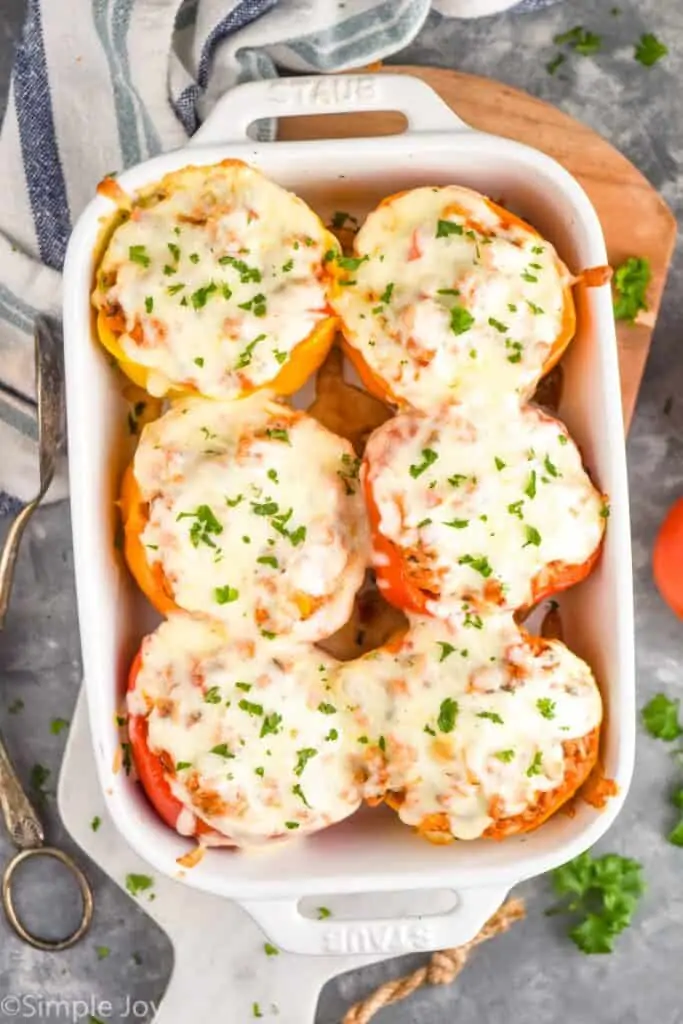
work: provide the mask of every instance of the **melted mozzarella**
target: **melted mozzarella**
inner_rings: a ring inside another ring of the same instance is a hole
[[[537,381],[553,345],[561,333],[569,275],[552,246],[531,229],[501,215],[482,196],[467,189],[453,186],[442,188],[418,188],[386,202],[369,215],[354,241],[358,267],[340,261],[349,271],[333,302],[350,344],[361,353],[366,363],[387,385],[396,400],[428,411],[436,401],[490,403],[500,396],[529,393]]]
[[[232,161],[210,167],[186,168],[167,177],[135,205],[131,217],[115,230],[100,266],[95,302],[100,308],[122,310],[126,327],[118,342],[129,359],[150,369],[148,391],[161,395],[179,385],[216,398],[232,399],[275,378],[298,344],[329,316],[323,272],[323,255],[337,245],[317,217],[302,201],[245,165]]]
[[[134,473],[150,512],[141,538],[149,564],[160,566],[178,607],[221,619],[235,634],[290,635],[311,641],[332,634],[348,617],[367,562],[367,538],[364,506],[357,479],[357,460],[349,443],[326,430],[315,420],[259,393],[234,404],[198,399],[177,401],[168,413],[144,429],[134,460]]]
[[[513,609],[533,602],[533,582],[546,571],[559,572],[562,566],[581,566],[597,551],[605,527],[605,503],[583,468],[580,454],[561,423],[531,405],[520,409],[490,410],[487,418],[468,419],[461,408],[445,409],[433,416],[407,412],[394,418],[374,432],[366,449],[364,473],[378,511],[380,532],[401,549],[407,575],[420,587],[444,600],[467,597],[481,605],[492,602]],[[381,555],[374,557],[379,569]]]
[[[453,837],[470,840],[481,836],[495,821],[525,813],[540,795],[561,787],[569,766],[563,743],[585,737],[601,723],[601,697],[589,667],[558,641],[534,641],[543,647],[537,652],[508,613],[492,614],[482,618],[465,606],[446,622],[414,618],[402,642],[371,653],[339,668],[346,694],[359,695],[369,689],[373,720],[381,732],[373,737],[375,755],[364,795],[380,798],[390,791],[401,795],[400,816],[405,823],[418,827],[430,815],[445,814]]]
[[[147,715],[149,748],[176,767],[168,778],[173,793],[185,809],[178,820],[181,833],[193,833],[195,815],[239,846],[251,846],[314,832],[349,816],[360,804],[358,743],[347,731],[347,721],[333,677],[331,659],[310,647],[267,645],[245,640],[229,640],[220,627],[185,616],[174,616],[143,642],[141,668],[127,700],[131,715]]]

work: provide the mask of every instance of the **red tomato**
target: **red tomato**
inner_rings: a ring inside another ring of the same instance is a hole
[[[683,498],[681,498],[671,507],[660,528],[654,545],[653,558],[653,569],[654,579],[661,595],[676,615],[683,617]]]

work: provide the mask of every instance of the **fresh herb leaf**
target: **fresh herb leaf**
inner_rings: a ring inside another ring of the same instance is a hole
[[[230,750],[227,743],[223,743],[217,745],[210,749],[210,753],[212,753],[225,759],[233,759],[235,756]]]
[[[462,236],[464,232],[462,225],[446,220],[439,219],[437,222],[436,238],[442,238],[454,235]]]
[[[274,956],[279,955],[280,951],[277,947],[268,942],[264,942],[264,951],[267,956]]]
[[[239,708],[252,716],[262,716],[264,712],[263,705],[251,702],[245,699],[241,699],[238,704]]]
[[[557,35],[553,38],[553,42],[557,45],[569,44],[574,51],[582,55],[586,56],[594,54],[600,51],[602,42],[601,37],[585,29],[581,26],[577,26],[572,29],[564,33]]]
[[[525,524],[525,534],[526,540],[523,546],[524,547],[532,545],[535,546],[540,546],[542,539],[538,530],[534,527],[528,524]]]
[[[648,732],[654,737],[669,742],[675,740],[683,734],[683,730],[679,723],[679,699],[670,699],[665,695],[660,693],[654,697],[646,704],[641,713],[643,722]]]
[[[101,825],[101,817],[97,815],[92,818],[90,825],[92,831],[97,832]]]
[[[323,920],[328,918],[332,916],[332,912],[328,908],[320,905],[317,909],[318,911],[318,920]]]
[[[438,458],[438,454],[432,449],[427,448],[422,450],[421,454],[422,460],[420,463],[411,465],[409,469],[410,474],[413,479],[417,478],[425,472]]]
[[[488,324],[494,328],[497,332],[502,333],[506,333],[509,329],[508,325],[505,324],[495,318],[491,317],[488,320]]]
[[[386,287],[384,291],[380,296],[379,301],[386,304],[390,302],[391,298],[394,288],[394,283],[390,282]]]
[[[220,688],[217,684],[208,689],[204,696],[204,702],[211,704],[220,704],[222,699]]]
[[[557,53],[551,60],[546,63],[546,70],[550,75],[554,75],[557,70],[565,61],[565,56],[561,53]]]
[[[452,732],[455,726],[459,708],[458,702],[450,698],[446,698],[441,702],[437,723],[439,730],[444,733],[448,733]]]
[[[454,305],[450,311],[450,329],[455,335],[459,335],[468,331],[475,322],[474,318],[468,310],[462,306]]]
[[[260,739],[270,734],[277,735],[282,721],[282,716],[278,713],[274,712],[265,716],[262,725],[259,735]]]
[[[525,488],[524,493],[531,499],[535,498],[536,494],[536,488],[537,478],[536,471],[532,470],[530,474],[529,480]]]
[[[496,712],[485,711],[477,714],[477,717],[480,718],[489,720],[497,724],[504,724],[502,717]]]
[[[273,440],[276,440],[287,444],[291,444],[288,431],[282,428],[268,428],[266,431],[266,436]]]
[[[449,655],[453,653],[456,649],[453,645],[447,642],[442,642],[440,640],[437,644],[441,649],[441,653],[439,658],[439,662],[443,662]]]
[[[652,66],[669,53],[668,47],[661,42],[653,33],[644,33],[640,38],[634,49],[634,55],[635,59],[645,66],[648,67]]]
[[[69,728],[69,721],[63,718],[55,718],[51,720],[50,730],[53,735],[59,735],[63,730]]]
[[[300,824],[296,822],[291,821],[287,821],[284,823],[286,828],[290,830],[298,829],[300,826]]]
[[[321,702],[318,706],[317,710],[322,713],[328,715],[334,714],[337,712],[337,708],[333,705],[325,702]]]
[[[542,774],[542,754],[539,750],[534,756],[534,757],[526,772],[527,778]]]
[[[457,529],[462,529],[466,528],[469,524],[469,520],[454,519],[450,521],[444,521],[443,524],[452,528]]]
[[[503,763],[509,763],[513,760],[515,755],[513,749],[507,749],[505,750],[497,751],[494,755],[497,759]]]
[[[297,751],[297,763],[294,769],[294,774],[301,776],[309,760],[318,755],[318,751],[314,748],[303,748]]]
[[[215,283],[211,282],[211,283],[196,290],[190,297],[191,304],[195,310],[199,310],[205,306],[209,297],[218,290]]]
[[[190,530],[190,539],[193,546],[197,548],[201,542],[215,549],[216,545],[210,535],[220,535],[223,531],[223,527],[208,505],[200,505],[194,512],[180,513],[176,516],[177,521],[187,518],[195,519]]]
[[[130,873],[126,875],[125,886],[127,890],[132,896],[136,896],[140,893],[148,890],[153,887],[154,881],[152,877],[142,874]]]
[[[146,268],[149,267],[151,261],[146,249],[146,246],[142,245],[134,245],[129,247],[129,259],[133,262],[138,264]]]
[[[668,835],[668,841],[674,845],[681,847],[683,847],[683,818]]]
[[[229,585],[214,588],[214,598],[217,604],[222,605],[235,602],[239,597],[239,591]]]
[[[545,718],[552,721],[555,717],[556,702],[549,698],[539,698],[536,702],[537,711]]]
[[[645,311],[649,308],[646,299],[646,294],[651,278],[651,267],[648,258],[630,257],[615,270],[614,279],[614,315],[617,320],[635,321],[640,310]]]
[[[257,563],[269,566],[276,570],[279,568],[279,564],[277,558],[273,556],[262,556],[257,559]]]
[[[506,468],[506,463],[500,458],[497,455],[494,460],[497,470],[502,471],[502,469]]]

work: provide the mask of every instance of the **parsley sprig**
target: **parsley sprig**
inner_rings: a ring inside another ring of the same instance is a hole
[[[637,861],[614,854],[593,858],[588,851],[553,872],[553,885],[556,893],[564,899],[549,910],[547,914],[568,913],[579,917],[578,923],[569,930],[568,935],[580,950],[587,954],[612,953],[614,938],[629,926],[645,887],[642,877],[642,865]]]
[[[651,268],[648,258],[630,257],[617,268],[614,275],[614,315],[617,320],[635,321],[639,311],[648,309],[646,298],[647,289],[651,279]]]

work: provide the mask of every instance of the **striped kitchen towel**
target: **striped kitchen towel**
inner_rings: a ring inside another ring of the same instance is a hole
[[[0,516],[36,492],[37,470],[32,324],[38,310],[58,320],[60,308],[60,273],[71,227],[103,176],[182,144],[194,132],[218,96],[238,82],[277,76],[279,71],[324,72],[362,66],[381,59],[407,45],[418,32],[432,7],[430,0],[27,0],[27,18],[14,65],[9,99],[0,140]],[[66,493],[65,473],[61,473],[49,496],[53,501]],[[436,0],[433,8],[447,13],[452,0]],[[522,0],[523,6],[543,5],[550,0]]]

